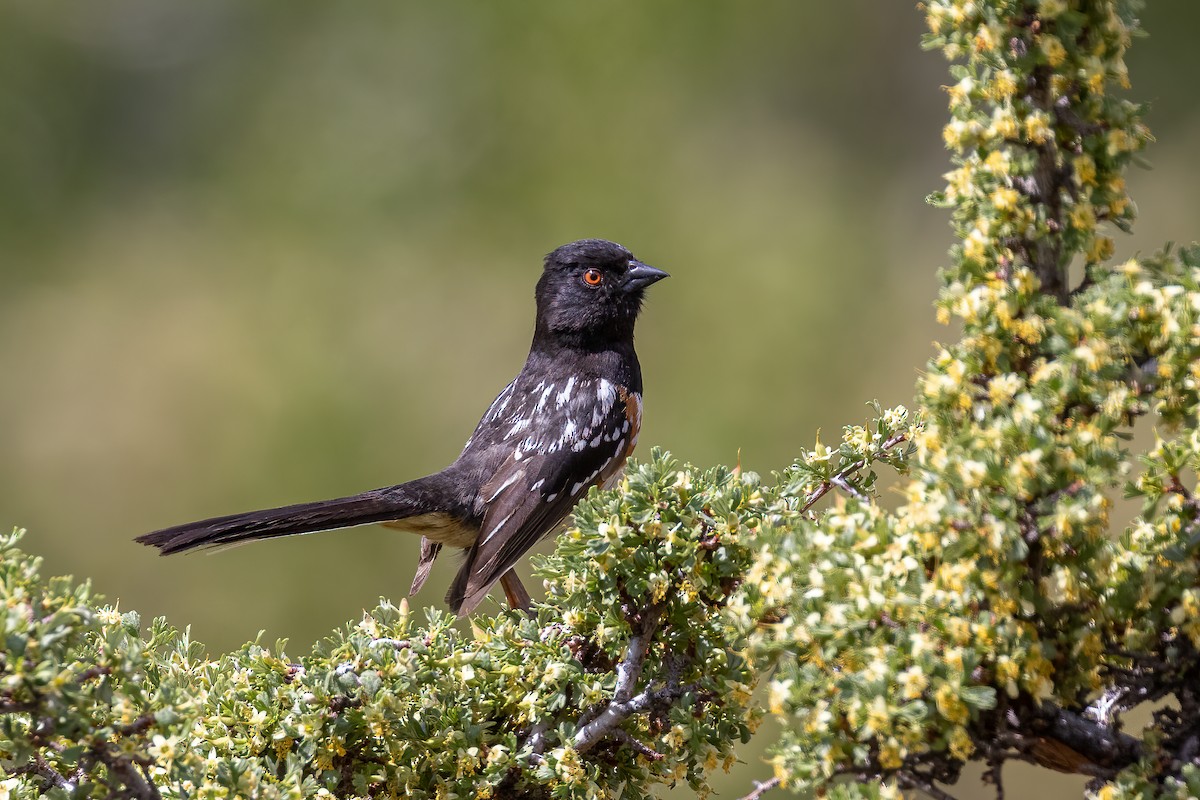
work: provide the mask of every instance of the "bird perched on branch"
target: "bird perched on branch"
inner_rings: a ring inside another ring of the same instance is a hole
[[[424,583],[434,559],[445,544],[466,550],[465,559],[445,597],[451,609],[461,616],[473,610],[499,579],[512,606],[527,607],[530,599],[511,568],[533,545],[556,528],[590,487],[614,482],[637,442],[642,412],[642,378],[632,336],[646,287],[666,277],[667,273],[638,261],[626,248],[606,240],[588,239],[561,246],[547,256],[536,289],[536,320],[530,353],[518,376],[493,400],[457,459],[439,472],[404,483],[341,498],[231,515],[175,526],[140,536],[136,541],[159,548],[164,555],[193,549],[377,523],[423,535],[420,563],[410,591],[415,593]]]

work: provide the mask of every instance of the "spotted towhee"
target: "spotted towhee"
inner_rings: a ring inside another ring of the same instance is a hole
[[[455,462],[439,472],[409,482],[347,497],[225,516],[177,526],[140,536],[138,542],[158,547],[163,555],[198,548],[376,523],[423,534],[421,559],[410,591],[418,591],[443,544],[463,548],[467,555],[446,596],[451,609],[462,616],[474,609],[497,580],[501,580],[511,604],[525,607],[530,599],[511,569],[526,551],[557,526],[590,487],[614,482],[637,442],[641,419],[642,377],[632,338],[645,288],[668,274],[640,262],[624,246],[592,238],[559,247],[547,256],[536,290],[537,314],[530,353],[520,373],[493,401]]]

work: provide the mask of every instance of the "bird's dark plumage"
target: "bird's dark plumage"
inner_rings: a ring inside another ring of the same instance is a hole
[[[588,239],[562,246],[548,255],[536,291],[537,311],[532,347],[521,373],[493,400],[458,458],[442,471],[405,483],[344,498],[226,516],[160,530],[137,538],[167,554],[198,548],[375,523],[423,534],[422,555],[411,591],[419,590],[443,544],[466,549],[466,558],[448,591],[447,602],[456,613],[467,614],[538,540],[555,529],[589,488],[615,480],[636,444],[641,421],[642,374],[633,345],[633,331],[646,287],[668,275],[637,260],[624,247],[604,240]]]

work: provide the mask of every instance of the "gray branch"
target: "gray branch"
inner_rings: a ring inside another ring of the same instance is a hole
[[[754,790],[744,796],[739,800],[757,800],[770,791],[778,787],[781,782],[778,777],[774,777],[766,781],[754,781]]]
[[[610,702],[596,719],[579,729],[573,741],[574,748],[579,752],[585,752],[595,746],[607,735],[614,732],[621,723],[630,716],[670,702],[697,688],[690,684],[686,686],[667,686],[656,691],[646,690],[622,703]]]
[[[643,669],[645,658],[664,611],[663,604],[654,604],[641,615],[630,638],[623,658],[616,668],[617,680],[612,699],[593,719],[580,727],[576,734],[573,744],[577,751],[583,752],[593,747],[630,715],[651,707],[661,692],[653,693],[648,690],[634,697],[633,694]]]

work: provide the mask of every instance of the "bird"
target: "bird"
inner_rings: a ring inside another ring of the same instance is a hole
[[[642,373],[634,347],[634,329],[647,287],[670,275],[640,261],[624,246],[602,239],[584,239],[558,247],[547,255],[535,289],[536,313],[531,347],[522,369],[489,405],[456,460],[440,471],[402,483],[339,498],[229,515],[173,526],[139,536],[135,541],[158,548],[162,555],[376,523],[422,535],[421,554],[409,594],[419,591],[443,546],[459,548],[466,554],[445,596],[450,610],[461,617],[471,613],[499,580],[512,607],[528,608],[532,600],[512,569],[539,540],[556,530],[576,504],[594,486],[613,486],[636,447],[642,420]]]

